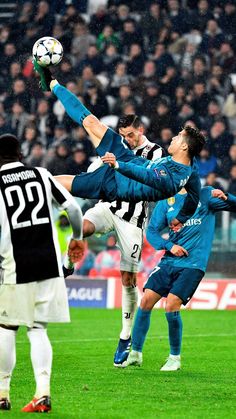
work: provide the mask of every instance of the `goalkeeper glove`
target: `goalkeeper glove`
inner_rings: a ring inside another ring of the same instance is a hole
[[[73,274],[74,272],[74,267],[72,268],[66,268],[63,264],[63,270],[64,278],[65,278]]]
[[[40,78],[40,86],[44,92],[46,91],[50,91],[50,84],[53,79],[53,78],[50,71],[48,67],[43,67],[38,64],[35,59],[33,60],[34,70],[39,74]]]

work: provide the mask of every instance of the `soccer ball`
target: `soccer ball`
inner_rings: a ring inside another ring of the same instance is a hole
[[[62,60],[63,54],[63,48],[60,42],[56,39],[52,37],[43,37],[37,40],[33,46],[32,54],[34,59],[36,60],[38,64],[44,67],[51,65],[56,65]]]

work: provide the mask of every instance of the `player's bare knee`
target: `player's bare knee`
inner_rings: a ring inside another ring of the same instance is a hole
[[[122,285],[125,286],[129,287],[130,286],[136,286],[136,282],[137,278],[136,277],[136,273],[124,271],[121,271],[122,281]]]
[[[92,235],[93,233],[94,235],[95,229],[95,225],[90,221],[86,219],[84,219],[83,222],[83,236],[84,238]]]
[[[90,129],[88,130],[93,130],[93,128],[95,128],[99,122],[99,121],[96,117],[95,115],[91,114],[89,115],[84,119],[83,123],[83,127],[87,130]]]
[[[179,311],[182,303],[182,300],[178,297],[172,294],[171,295],[169,294],[166,301],[166,306],[165,308],[166,312],[170,312]]]
[[[140,304],[140,308],[143,310],[152,310],[153,306],[154,305],[152,300],[146,295],[144,294],[143,298],[142,299]]]

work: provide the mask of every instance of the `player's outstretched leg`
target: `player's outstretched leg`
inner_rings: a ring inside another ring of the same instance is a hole
[[[33,413],[34,412],[45,413],[51,411],[50,385],[50,381],[52,362],[52,348],[50,342],[48,338],[46,329],[42,323],[42,325],[38,324],[39,327],[30,328],[27,334],[30,341],[31,351],[31,358],[36,384],[36,390],[34,398],[25,406],[22,409],[23,412]]]
[[[0,410],[11,410],[10,395],[10,383],[12,372],[14,368],[16,360],[15,343],[16,334],[16,330],[12,330],[11,328],[7,328],[4,326],[0,326],[0,354],[1,352],[0,360]]]

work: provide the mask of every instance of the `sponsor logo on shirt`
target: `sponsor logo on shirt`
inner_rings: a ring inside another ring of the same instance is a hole
[[[183,224],[183,228],[185,226],[189,226],[200,225],[202,223],[202,219],[200,218],[192,218],[188,220]]]

